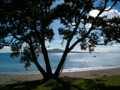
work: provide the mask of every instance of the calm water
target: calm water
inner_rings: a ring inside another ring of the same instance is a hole
[[[66,63],[64,65],[64,71],[71,71],[82,70],[99,69],[101,68],[120,67],[120,57],[119,53],[109,53],[103,52],[105,53],[91,53],[93,54],[87,53],[70,53],[67,58]],[[5,73],[25,73],[36,72],[37,70],[33,63],[30,68],[26,71],[26,69],[24,67],[24,63],[21,63],[20,61],[20,57],[15,58],[11,58],[9,53],[0,53],[0,74]],[[53,71],[57,66],[59,61],[62,54],[63,53],[49,53],[50,61]],[[39,57],[38,60],[39,58],[39,63],[44,67],[43,57],[41,53]]]

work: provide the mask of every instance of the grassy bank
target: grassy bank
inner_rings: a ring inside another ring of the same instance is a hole
[[[78,79],[65,77],[57,80],[50,80],[44,83],[45,82],[39,81],[23,82],[19,83],[21,82],[14,84],[6,85],[2,85],[0,86],[0,90],[120,90],[120,75],[118,76],[104,76],[100,78],[90,79]]]

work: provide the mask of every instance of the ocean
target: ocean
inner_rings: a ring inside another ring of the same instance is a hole
[[[91,53],[87,52],[81,52],[79,53],[70,53],[67,58],[66,62],[65,62],[63,71],[66,72],[81,71],[92,70],[103,69],[112,68],[116,68],[120,67],[120,57],[119,53],[115,52],[95,52]],[[24,67],[24,63],[21,63],[20,58],[21,57],[14,58],[10,57],[10,53],[0,53],[0,74],[29,74],[33,73],[31,74],[37,73],[38,70],[36,68],[34,64],[33,64],[26,70]],[[62,55],[62,53],[49,53],[50,61],[53,73],[56,68]],[[45,68],[44,60],[42,54],[40,54],[39,59],[38,57],[39,63],[43,66],[41,67]]]

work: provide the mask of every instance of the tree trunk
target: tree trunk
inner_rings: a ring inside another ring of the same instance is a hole
[[[61,69],[62,69],[67,56],[68,52],[67,50],[66,50],[63,55],[60,61],[60,63],[59,63],[57,68],[54,74],[54,78],[58,78],[60,74]]]
[[[37,36],[38,39],[40,44],[41,44],[42,53],[43,55],[46,67],[46,70],[48,77],[52,77],[52,72],[49,59],[47,50],[45,46],[45,40],[44,31],[42,29],[42,35],[43,33],[42,38],[38,33],[36,29],[35,28],[36,35],[35,33],[35,38]],[[43,28],[44,30],[44,27]]]
[[[40,65],[37,60],[34,60],[34,64],[35,64],[38,70],[39,70],[45,80],[47,77],[47,73],[45,71]]]
[[[35,53],[31,44],[28,45],[30,45],[30,49],[32,54],[32,59],[37,68],[40,72],[45,80],[46,77],[47,79],[47,74],[43,68],[42,68],[37,60],[36,54]]]
[[[42,53],[44,57],[46,68],[47,73],[48,77],[52,77],[52,69],[51,68],[49,59],[47,50],[46,49],[44,42],[43,41],[41,45]]]

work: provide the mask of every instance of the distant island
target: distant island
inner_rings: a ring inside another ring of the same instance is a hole
[[[48,52],[51,53],[63,53],[64,51],[64,50],[56,48],[54,49],[48,49]],[[69,53],[80,53],[80,51],[72,51]]]

